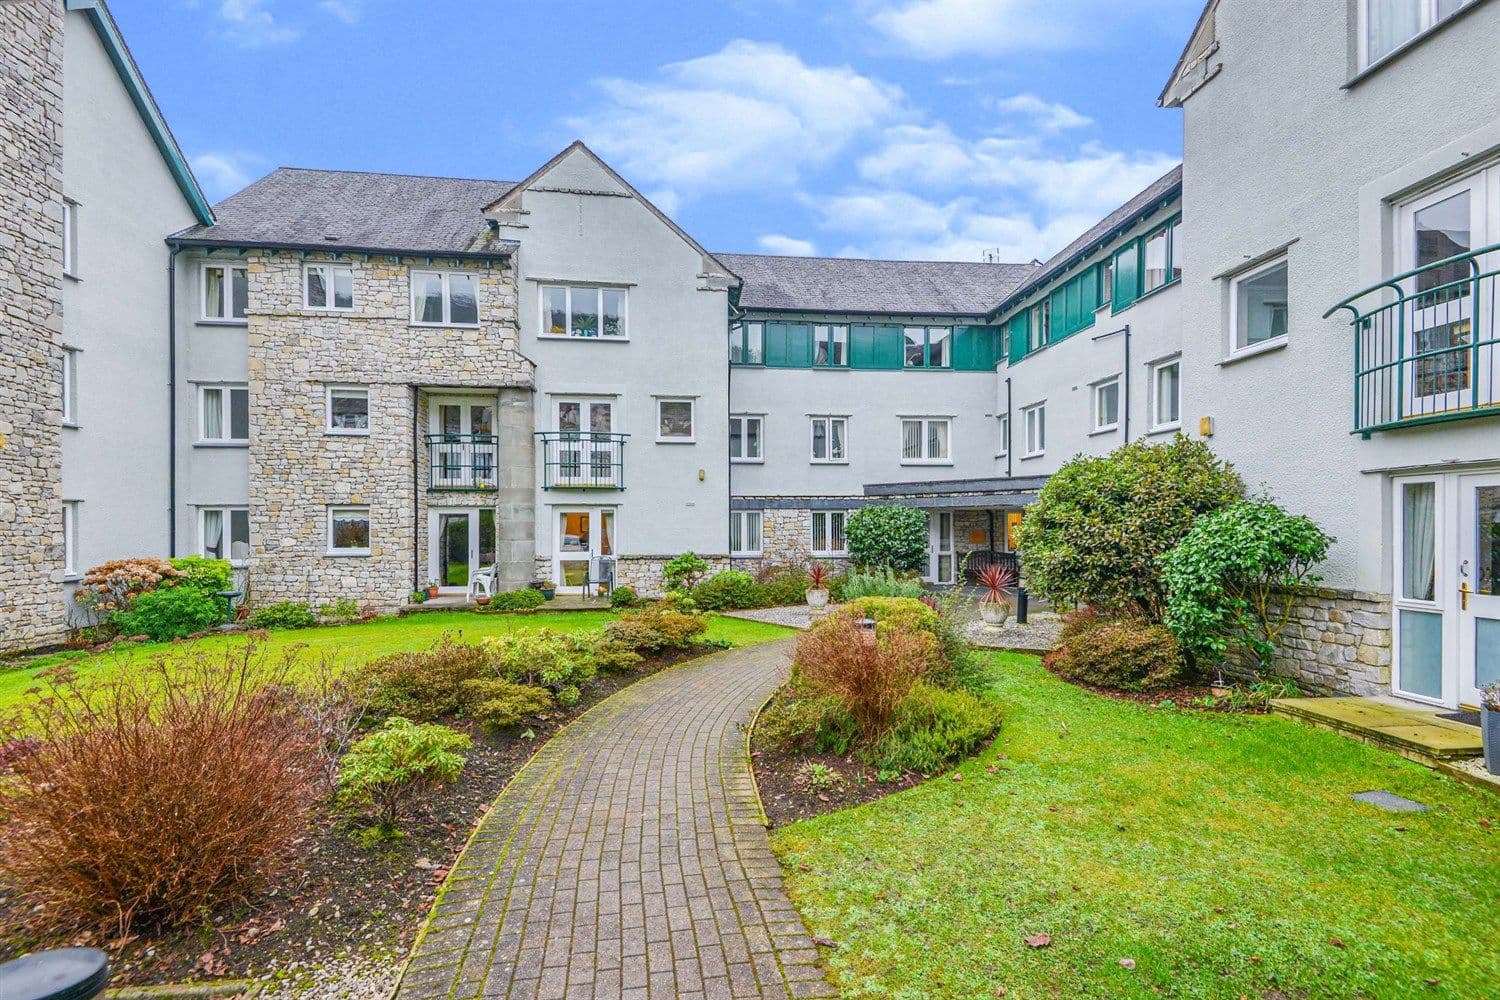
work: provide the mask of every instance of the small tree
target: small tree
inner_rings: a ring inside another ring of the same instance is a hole
[[[1020,526],[1019,535],[1028,588],[1054,604],[1087,604],[1099,610],[1161,621],[1167,598],[1156,560],[1186,535],[1199,515],[1222,509],[1244,496],[1243,483],[1228,463],[1216,458],[1206,444],[1179,435],[1162,444],[1131,443],[1104,457],[1075,457],[1048,480]]]
[[[848,516],[845,528],[846,540],[851,560],[858,566],[877,567],[901,571],[919,571],[926,563],[928,552],[928,519],[924,511],[896,504],[862,508]]]
[[[1269,499],[1244,500],[1199,518],[1181,542],[1159,559],[1168,593],[1165,622],[1192,655],[1213,662],[1221,662],[1232,648],[1247,649],[1262,670],[1270,668],[1300,589],[1321,582],[1313,568],[1325,559],[1332,539],[1307,517],[1289,514]]]

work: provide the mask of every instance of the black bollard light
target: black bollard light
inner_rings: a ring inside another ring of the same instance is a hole
[[[1028,611],[1028,595],[1025,587],[1018,587],[1016,593],[1016,617],[1015,619],[1017,624],[1026,624]]]
[[[109,983],[109,966],[107,956],[100,950],[89,948],[67,948],[41,952],[0,964],[0,997],[4,1000],[89,1000],[99,995]]]

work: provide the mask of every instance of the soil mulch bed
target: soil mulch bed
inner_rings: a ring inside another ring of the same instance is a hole
[[[890,782],[878,782],[874,770],[852,758],[824,752],[785,751],[762,746],[753,732],[751,743],[754,775],[765,812],[772,826],[777,827],[875,800],[926,781],[926,776],[910,773]],[[809,763],[824,765],[839,775],[840,781],[835,787],[821,791],[809,788],[802,769]]]
[[[1230,714],[1269,714],[1269,705],[1252,705],[1232,706],[1224,699],[1215,697],[1212,687],[1206,684],[1192,685],[1181,685],[1149,693],[1122,691],[1091,684],[1059,673],[1044,657],[1043,664],[1050,673],[1069,684],[1109,698],[1151,706],[1158,706],[1169,701],[1175,709]],[[1216,704],[1208,705],[1194,702],[1207,698],[1214,698]]]
[[[716,647],[698,646],[652,658],[628,673],[602,674],[574,707],[551,711],[525,734],[482,735],[464,722],[449,723],[473,736],[474,745],[459,781],[422,803],[416,816],[402,825],[406,836],[394,844],[369,849],[358,846],[350,824],[324,810],[275,879],[248,909],[218,914],[203,925],[154,934],[141,932],[124,941],[113,940],[108,929],[51,936],[37,929],[37,917],[0,883],[0,962],[34,950],[83,944],[104,948],[111,953],[113,986],[148,985],[223,978],[251,978],[266,975],[295,961],[306,967],[337,956],[358,952],[404,954],[429,911],[439,887],[470,834],[514,774],[565,724],[621,688],[675,663],[716,651]]]

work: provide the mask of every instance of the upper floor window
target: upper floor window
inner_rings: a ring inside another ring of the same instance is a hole
[[[1151,431],[1163,431],[1180,427],[1180,361],[1174,358],[1152,365],[1149,385],[1150,393]]]
[[[762,551],[763,512],[759,511],[731,511],[730,516],[730,554],[736,556],[759,556]]]
[[[695,440],[694,431],[694,401],[690,399],[659,398],[657,402],[658,420],[658,430],[657,441],[663,443],[691,443]]]
[[[764,363],[764,322],[752,321],[731,325],[729,333],[729,355],[731,364],[751,364],[758,365]]]
[[[63,203],[62,232],[62,259],[64,276],[76,277],[78,272],[77,251],[78,233],[77,229],[78,207],[76,202],[65,199]]]
[[[1097,433],[1115,430],[1120,423],[1120,389],[1121,385],[1119,376],[1115,376],[1092,385],[1092,432]]]
[[[1050,339],[1050,325],[1051,317],[1050,300],[1044,300],[1032,308],[1032,314],[1029,326],[1029,350],[1035,350],[1045,345]]]
[[[62,358],[62,420],[65,425],[74,426],[78,423],[77,400],[77,364],[78,350],[71,348],[64,348]]]
[[[213,559],[226,559],[237,565],[249,559],[250,549],[249,514],[247,507],[226,507],[222,508],[200,508],[200,555]]]
[[[331,434],[358,435],[368,435],[370,428],[370,409],[369,388],[361,386],[331,386],[327,388],[326,431]]]
[[[951,327],[904,327],[905,355],[905,368],[948,368],[951,363]]]
[[[811,417],[811,461],[815,463],[842,463],[847,461],[847,421],[845,417],[823,416]]]
[[[1023,409],[1025,440],[1024,457],[1034,457],[1044,454],[1046,445],[1045,439],[1046,429],[1046,410],[1045,403],[1039,403]]]
[[[246,443],[249,437],[248,387],[230,386],[204,386],[200,388],[201,400],[201,415],[199,441],[209,443]]]
[[[1360,0],[1361,31],[1360,67],[1366,67],[1376,62],[1411,40],[1477,0]]]
[[[412,307],[411,322],[418,325],[445,326],[479,326],[477,275],[470,272],[413,270],[410,275]]]
[[[304,307],[311,309],[350,310],[354,309],[353,268],[347,265],[323,264],[310,264],[305,267],[304,280]]]
[[[246,318],[248,299],[248,269],[243,266],[205,263],[202,268],[201,319],[213,322],[242,322]]]
[[[836,367],[849,365],[849,337],[850,331],[848,325],[817,325],[813,327],[814,337],[814,365]]]
[[[762,434],[763,420],[761,416],[742,415],[729,417],[729,443],[731,460],[737,462],[763,462],[763,447]]]
[[[543,286],[541,290],[543,307],[543,336],[623,339],[627,336],[626,323],[627,290],[619,288],[564,286]]]
[[[1234,278],[1231,283],[1231,352],[1238,352],[1284,339],[1288,332],[1288,261],[1282,258]]]
[[[1008,414],[999,414],[998,419],[998,444],[996,457],[1005,457],[1009,452],[1010,428],[1010,418]]]
[[[901,420],[902,434],[902,464],[947,463],[951,461],[950,442],[950,420],[946,418],[909,418]]]
[[[1143,251],[1142,284],[1142,294],[1152,291],[1180,278],[1182,273],[1179,250],[1175,245],[1178,225],[1171,223],[1148,236],[1145,241]]]
[[[328,512],[327,539],[327,554],[332,555],[366,556],[371,554],[371,512],[369,507],[329,507]]]

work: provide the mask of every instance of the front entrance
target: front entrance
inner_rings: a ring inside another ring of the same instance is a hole
[[[1480,687],[1500,681],[1500,473],[1407,476],[1395,481],[1394,657],[1393,690],[1399,695],[1444,706],[1478,705]]]
[[[440,509],[429,511],[429,578],[437,581],[442,593],[466,594],[473,572],[492,566],[496,558],[496,524],[494,508]]]
[[[590,585],[597,585],[604,575],[601,571],[600,559],[613,559],[615,543],[615,512],[613,508],[576,508],[555,511],[554,562],[553,577],[562,593],[586,594]]]
[[[938,585],[952,585],[955,581],[956,564],[953,513],[949,511],[929,512],[929,564],[926,579],[931,583]]]

